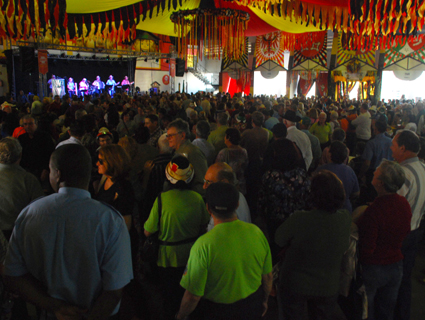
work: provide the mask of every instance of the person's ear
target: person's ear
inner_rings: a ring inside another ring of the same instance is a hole
[[[213,215],[209,207],[208,203],[206,203],[206,208],[208,212],[210,215],[211,217]]]

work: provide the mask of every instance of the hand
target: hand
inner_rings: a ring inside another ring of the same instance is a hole
[[[60,320],[79,320],[83,319],[83,314],[86,314],[88,310],[87,309],[83,309],[76,306],[74,306],[61,300],[55,299],[56,301],[54,309],[54,313],[57,319]]]
[[[154,165],[152,160],[150,160],[146,162],[144,166],[144,169],[148,170],[152,170],[152,169]]]
[[[268,303],[267,301],[262,303],[263,307],[263,311],[262,316],[263,317],[265,316],[268,310]]]

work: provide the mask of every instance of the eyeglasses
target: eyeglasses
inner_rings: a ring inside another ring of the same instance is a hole
[[[209,185],[215,182],[208,180],[204,179],[203,182],[204,180],[204,184]]]
[[[100,165],[103,165],[104,163],[104,159],[100,159],[99,157],[98,161]]]
[[[168,139],[182,133],[182,131],[179,131],[179,132],[172,134],[167,134],[166,137]]]

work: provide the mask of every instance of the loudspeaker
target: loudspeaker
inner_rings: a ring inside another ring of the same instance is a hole
[[[176,60],[176,76],[178,77],[182,77],[184,76],[185,68],[185,60],[178,58]]]
[[[21,71],[24,72],[30,73],[34,71],[36,63],[35,62],[35,55],[34,48],[32,47],[19,47],[20,57],[20,61]]]
[[[4,51],[6,58],[7,76],[10,89],[12,87],[12,83],[13,77],[12,78],[13,72],[13,58],[14,60],[13,51],[11,49],[5,50]]]

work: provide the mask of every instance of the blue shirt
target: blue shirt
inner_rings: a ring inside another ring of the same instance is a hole
[[[380,133],[374,137],[374,138],[367,142],[362,157],[365,160],[370,161],[370,165],[369,170],[374,170],[378,167],[382,160],[382,159],[393,160],[392,153],[390,148],[392,144],[392,139],[384,133]]]
[[[133,277],[129,235],[124,220],[120,214],[110,207],[98,201],[92,199],[88,191],[76,188],[60,188],[59,192],[37,200],[32,203],[22,210],[16,221],[5,263],[5,274],[9,276],[22,276],[29,273],[45,285],[49,296],[66,301],[74,305],[85,308],[90,310],[103,290],[117,290],[123,288]],[[120,309],[118,304],[112,315]]]
[[[264,125],[268,130],[272,130],[273,126],[280,122],[279,121],[278,119],[274,117],[271,117],[265,121],[264,124]]]
[[[359,192],[359,186],[357,177],[352,168],[344,164],[339,164],[331,163],[318,167],[318,171],[324,170],[328,170],[332,172],[337,175],[337,176],[342,182],[344,186],[346,196],[344,205],[342,209],[347,209],[351,215],[352,211],[352,205],[350,201],[350,196],[354,193]]]

